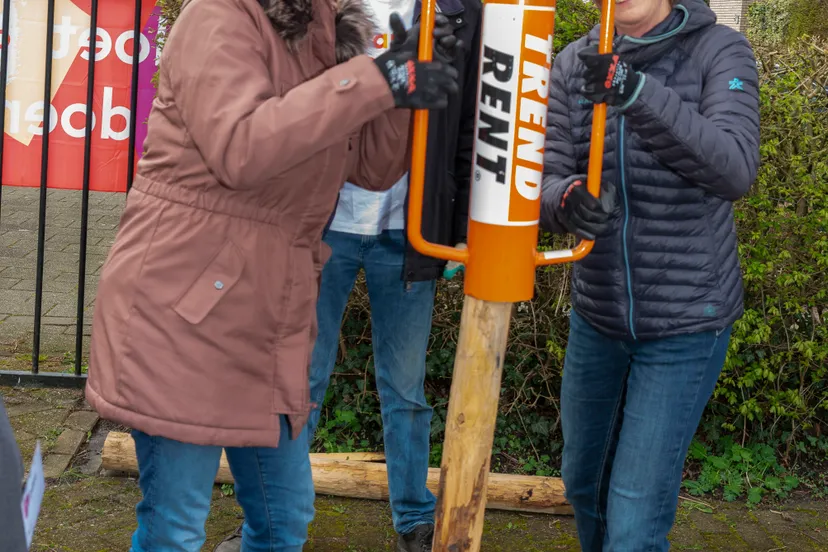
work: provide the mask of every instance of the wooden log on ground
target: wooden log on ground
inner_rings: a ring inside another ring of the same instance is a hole
[[[317,458],[323,460],[352,461],[357,462],[385,462],[385,455],[381,452],[356,452],[354,453],[314,453],[310,454],[310,458]]]
[[[388,500],[387,470],[385,464],[374,461],[353,460],[359,458],[374,460],[382,454],[374,453],[346,453],[337,455],[321,454],[311,454],[311,462],[315,489],[318,494],[361,499]],[[560,515],[571,515],[572,511],[564,497],[564,486],[559,478],[498,474],[491,474],[489,483],[487,507],[491,509]],[[138,474],[138,468],[134,442],[128,433],[110,432],[104,444],[102,455],[102,465],[104,469],[132,474]],[[234,483],[226,458],[223,453],[216,479],[219,484]],[[439,486],[440,470],[431,467],[428,476],[427,487],[436,494]],[[352,458],[343,460],[342,456]]]

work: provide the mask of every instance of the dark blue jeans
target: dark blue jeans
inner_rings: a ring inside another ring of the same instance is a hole
[[[219,466],[222,448],[214,446],[199,446],[133,431],[140,473],[139,482],[143,497],[136,509],[138,526],[133,536],[130,552],[200,552],[206,539],[205,524],[209,515],[214,480]],[[310,466],[308,432],[305,428],[296,440],[291,440],[288,421],[282,416],[280,441],[277,448],[252,447],[225,449],[227,459],[234,477],[236,497],[245,514],[241,552],[301,552],[307,539],[308,527],[314,516],[314,491]]]
[[[377,386],[380,398],[385,450],[393,523],[397,533],[404,534],[421,524],[433,523],[436,499],[426,487],[429,458],[431,408],[426,401],[424,389],[426,353],[430,334],[436,281],[406,283],[402,279],[406,240],[402,231],[392,230],[377,236],[367,236],[329,231],[323,240],[333,249],[332,257],[324,267],[317,309],[319,332],[312,356],[310,372],[311,400],[322,406],[336,359],[343,315],[359,270],[364,268],[371,308],[372,338]],[[309,424],[311,435],[315,430],[320,418],[320,406],[311,413]]]
[[[561,403],[564,444],[562,473],[568,498],[574,508],[581,547],[586,552],[660,552],[669,550],[668,534],[674,522],[685,457],[705,407],[714,389],[725,360],[731,329],[671,337],[651,341],[623,342],[604,337],[573,311],[563,377]]]

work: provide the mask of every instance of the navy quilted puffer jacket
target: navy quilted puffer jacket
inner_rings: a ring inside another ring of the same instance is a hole
[[[573,267],[572,307],[599,332],[620,340],[646,340],[681,334],[721,329],[737,320],[743,312],[743,295],[732,203],[746,193],[755,179],[759,161],[758,74],[752,49],[742,34],[716,23],[715,15],[702,0],[681,0],[668,19],[643,38],[617,37],[613,48],[646,77],[637,99],[626,110],[608,109],[603,178],[616,182],[619,207],[610,232],[597,239],[592,253]],[[565,232],[552,209],[574,175],[586,175],[593,107],[580,93],[583,66],[576,52],[598,40],[598,30],[563,50],[554,61],[550,91],[541,223],[548,231]]]

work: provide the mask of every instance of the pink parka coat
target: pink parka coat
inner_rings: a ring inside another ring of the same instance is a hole
[[[372,23],[357,0],[281,0],[266,12],[257,0],[187,0],[164,48],[157,95],[148,122],[148,135],[116,240],[102,272],[94,313],[87,398],[101,416],[144,432],[194,444],[229,446],[277,446],[280,415],[289,415],[294,436],[302,429],[309,411],[308,364],[316,332],[315,308],[321,268],[330,254],[320,237],[345,179],[371,190],[387,189],[406,171],[409,111],[396,110],[387,85],[371,58],[361,54],[372,35]]]

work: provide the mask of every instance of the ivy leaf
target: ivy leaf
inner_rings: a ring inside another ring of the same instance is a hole
[[[748,493],[748,504],[752,506],[758,505],[761,501],[764,494],[764,490],[760,487],[752,487]]]
[[[784,491],[791,491],[797,488],[800,483],[799,479],[793,476],[786,476],[784,479]]]

